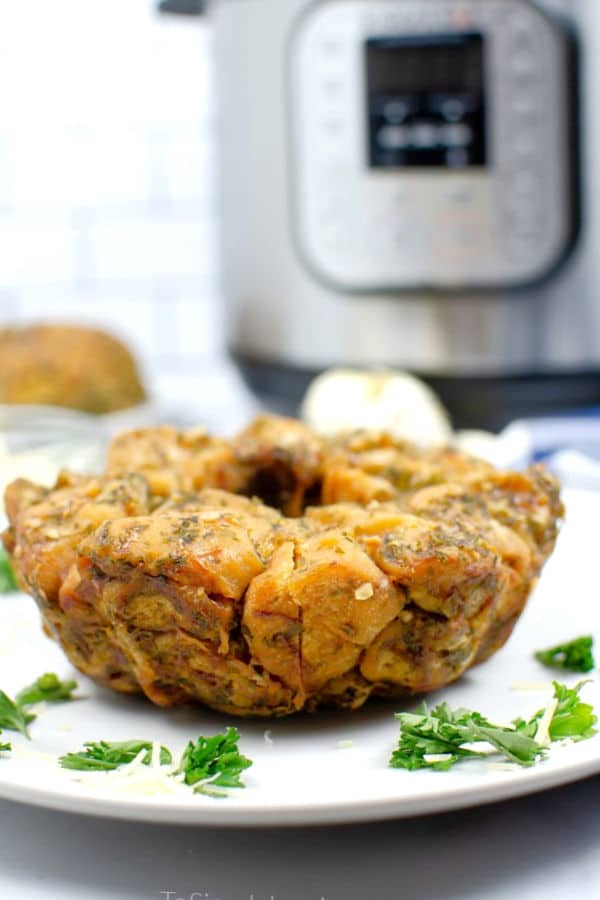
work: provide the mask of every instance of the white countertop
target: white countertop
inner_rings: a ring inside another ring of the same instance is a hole
[[[147,826],[80,817],[0,801],[0,898],[24,900],[116,900],[357,900],[567,900],[596,900],[600,895],[600,777],[563,788],[511,802],[427,818],[341,828],[250,830],[217,830]]]

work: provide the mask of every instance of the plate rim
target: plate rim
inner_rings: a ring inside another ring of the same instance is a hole
[[[353,800],[338,802],[313,803],[309,806],[293,803],[286,806],[225,806],[220,800],[197,806],[180,803],[161,803],[147,798],[120,800],[100,795],[94,797],[50,789],[33,788],[20,784],[0,781],[0,799],[29,806],[113,820],[170,825],[229,828],[244,827],[262,828],[281,827],[305,827],[409,819],[489,805],[565,786],[600,774],[600,752],[595,758],[576,760],[559,768],[516,770],[510,781],[491,781],[487,784],[475,783],[460,791],[450,788],[437,793],[410,797],[397,796],[384,800]]]

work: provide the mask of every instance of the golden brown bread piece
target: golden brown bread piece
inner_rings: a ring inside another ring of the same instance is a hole
[[[244,478],[231,447],[226,441],[209,436],[204,429],[196,428],[181,432],[168,425],[126,432],[116,437],[111,443],[108,454],[108,473],[117,475],[132,471],[144,475],[149,483],[153,497],[161,499],[180,493],[190,493],[208,487],[215,487],[235,493],[243,486]]]
[[[98,603],[100,585],[92,580],[87,591],[77,592],[80,581],[77,571],[78,563],[83,569],[90,564],[80,560],[80,542],[87,535],[92,533],[104,522],[115,517],[135,515],[149,510],[149,490],[144,478],[130,474],[123,479],[83,479],[79,477],[61,476],[53,490],[40,488],[22,479],[11,484],[6,491],[6,507],[10,522],[18,522],[18,528],[10,531],[4,537],[5,545],[11,554],[16,575],[22,589],[33,595],[39,605],[46,631],[59,642],[75,666],[100,682],[123,691],[134,691],[138,689],[122,651],[112,640]]]
[[[127,348],[115,338],[100,330],[62,325],[35,325],[30,327],[0,329],[0,403],[46,405],[66,407],[93,413],[107,413],[128,408],[145,401],[145,393],[135,361]]]
[[[6,493],[10,528],[4,537],[22,586],[36,598],[46,624],[77,667],[101,683],[121,691],[141,690],[157,705],[198,702],[231,714],[273,716],[329,705],[357,708],[371,695],[398,696],[432,691],[457,679],[467,668],[494,653],[506,641],[555,542],[562,511],[557,483],[539,467],[524,473],[503,473],[453,450],[423,452],[383,435],[362,433],[326,442],[291,420],[262,417],[230,443],[199,432],[176,433],[173,429],[152,429],[121,436],[110,449],[108,474],[92,479],[66,476],[50,491],[16,481]]]
[[[208,487],[260,497],[269,505],[277,508],[289,516],[299,516],[305,507],[311,490],[319,492],[323,466],[323,443],[305,426],[296,420],[269,416],[259,416],[231,442],[211,436],[202,428],[179,431],[168,426],[142,429],[122,434],[111,443],[108,453],[108,472],[115,475],[133,471],[144,474],[150,482],[153,494],[166,498],[176,492],[193,492]]]

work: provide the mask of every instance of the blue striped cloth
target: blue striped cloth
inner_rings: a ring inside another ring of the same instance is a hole
[[[563,416],[517,421],[508,426],[498,437],[499,454],[503,465],[520,468],[535,462],[543,462],[551,468],[567,486],[600,490],[600,407]]]

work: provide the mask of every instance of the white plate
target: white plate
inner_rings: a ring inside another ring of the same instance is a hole
[[[355,714],[324,714],[267,722],[233,721],[200,709],[158,710],[142,699],[112,695],[77,675],[86,700],[48,707],[31,727],[32,741],[10,735],[17,752],[0,760],[0,796],[32,804],[83,813],[152,822],[209,825],[283,825],[337,823],[411,816],[476,805],[550,788],[600,772],[600,736],[578,744],[554,747],[548,759],[529,769],[500,769],[488,760],[460,764],[445,774],[429,771],[407,772],[387,767],[399,731],[392,713],[402,704],[372,703]],[[600,607],[597,594],[598,529],[600,494],[570,491],[567,495],[568,518],[555,555],[550,561],[527,610],[509,644],[489,662],[466,675],[459,683],[429,699],[474,708],[501,722],[537,711],[551,692],[514,690],[515,683],[549,684],[553,674],[532,659],[532,651],[589,632],[600,640]],[[157,739],[179,754],[189,739],[223,730],[229,723],[239,726],[242,750],[255,761],[245,775],[247,789],[233,791],[227,800],[215,800],[194,794],[146,796],[124,794],[109,784],[94,787],[74,781],[79,775],[56,766],[57,755],[80,749],[85,740]],[[42,635],[33,601],[20,595],[1,597],[0,686],[11,694],[45,671],[55,671],[65,678],[73,674],[59,649]],[[595,678],[586,689],[586,698],[600,708],[600,686]],[[561,679],[573,684],[579,679],[569,675]],[[338,743],[352,741],[350,748],[339,748]]]

